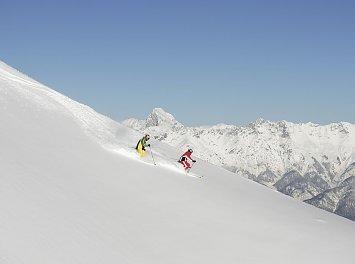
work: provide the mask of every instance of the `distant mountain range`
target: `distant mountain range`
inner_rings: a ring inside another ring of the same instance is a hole
[[[178,148],[183,152],[188,147],[194,148],[194,155],[213,164],[217,165],[288,195],[318,207],[351,219],[355,221],[355,196],[353,191],[355,182],[355,125],[344,122],[325,125],[319,125],[311,123],[297,124],[285,121],[275,122],[260,119],[246,126],[240,126],[220,124],[214,126],[194,127],[186,127],[180,123],[170,114],[159,108],[155,108],[146,120],[129,119],[122,122],[124,124],[141,132],[150,133],[154,138]]]

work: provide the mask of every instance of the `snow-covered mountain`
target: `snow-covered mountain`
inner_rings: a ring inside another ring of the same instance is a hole
[[[36,264],[41,263],[90,264],[143,263],[147,264],[244,263],[291,263],[353,263],[352,249],[355,242],[355,227],[354,222],[297,201],[218,167],[198,159],[192,172],[205,177],[201,179],[187,176],[175,162],[181,151],[159,141],[152,140],[157,167],[152,164],[151,155],[142,160],[132,148],[142,134],[97,113],[92,109],[76,102],[46,87],[0,62],[0,264]]]
[[[122,123],[144,133],[151,133],[156,139],[178,148],[182,151],[188,146],[193,148],[197,156],[211,163],[222,167],[260,183],[276,189],[286,194],[304,201],[309,199],[309,203],[349,218],[355,220],[355,207],[353,201],[353,185],[347,184],[346,192],[336,191],[340,188],[345,191],[343,186],[348,178],[355,175],[353,168],[355,160],[355,125],[345,122],[323,126],[311,123],[303,124],[296,124],[284,121],[272,122],[261,119],[246,126],[239,126],[220,124],[215,126],[199,127],[185,127],[171,115],[160,108],[155,108],[146,120],[129,119]],[[325,196],[333,202],[324,202]],[[346,210],[342,209],[345,203],[347,204]],[[331,198],[327,194],[332,193]]]
[[[354,193],[355,179],[355,162],[349,166],[342,176],[345,180],[340,183],[337,187],[329,189],[321,193],[313,198],[306,200],[306,202],[313,205],[331,212],[341,215],[350,219],[355,220],[355,197]]]

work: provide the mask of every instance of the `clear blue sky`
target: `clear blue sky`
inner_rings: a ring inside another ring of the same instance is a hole
[[[313,122],[322,124],[341,121],[355,122],[355,1],[302,0],[186,1],[153,0],[101,1],[34,0],[24,1],[1,1],[0,16],[0,59],[50,87],[117,120],[133,117],[143,119],[156,107],[161,107],[172,114],[185,125],[200,125],[220,123],[245,124],[260,118],[298,122]]]

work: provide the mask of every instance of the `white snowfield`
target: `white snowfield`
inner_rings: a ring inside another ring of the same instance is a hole
[[[158,141],[151,142],[157,166],[152,165],[150,153],[141,161],[133,148],[142,135],[97,113],[88,107],[75,102],[20,73],[5,64],[0,64],[0,264],[67,264],[168,263],[214,263],[273,263],[354,263],[355,223],[274,191],[199,159],[191,171],[198,175],[204,175],[202,179],[191,177],[181,172],[176,162],[181,152]]]

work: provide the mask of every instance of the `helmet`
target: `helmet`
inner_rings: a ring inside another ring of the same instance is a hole
[[[193,153],[193,151],[190,147],[190,149],[188,149],[188,152]]]
[[[145,134],[145,138],[149,140],[150,139],[150,135],[149,134]]]

